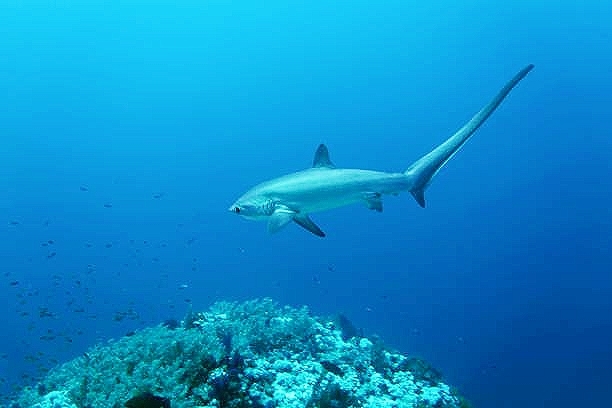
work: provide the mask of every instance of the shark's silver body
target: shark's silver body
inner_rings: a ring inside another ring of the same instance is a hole
[[[269,232],[275,232],[292,221],[318,236],[325,236],[322,230],[310,219],[309,214],[339,207],[358,202],[363,202],[371,209],[382,212],[382,195],[395,194],[406,191],[411,192],[421,207],[425,206],[424,191],[440,168],[461,148],[470,137],[494,111],[508,94],[527,74],[534,66],[528,65],[511,79],[489,104],[482,109],[456,133],[428,154],[417,161],[405,171],[400,173],[391,173],[368,170],[336,168],[330,160],[326,145],[320,145],[315,154],[312,168],[283,176],[262,183],[254,187],[236,201],[228,210],[246,218],[267,221]]]

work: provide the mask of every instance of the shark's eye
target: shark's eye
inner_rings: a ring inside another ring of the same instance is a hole
[[[236,206],[234,209],[235,213],[240,213],[241,209],[240,211],[240,207]]]

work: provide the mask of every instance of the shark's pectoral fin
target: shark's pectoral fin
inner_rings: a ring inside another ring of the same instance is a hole
[[[365,194],[364,199],[368,208],[374,210],[378,212],[382,212],[383,211],[383,207],[381,195],[380,193],[372,192]]]
[[[296,214],[293,218],[294,222],[315,235],[321,237],[325,237],[325,233],[305,214]]]
[[[269,217],[268,224],[268,230],[271,234],[277,232],[293,220],[297,213],[289,209],[278,209]]]

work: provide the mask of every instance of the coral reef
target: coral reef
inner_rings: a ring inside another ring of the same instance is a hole
[[[386,348],[380,341],[360,336],[345,317],[339,320],[312,317],[306,308],[280,307],[269,298],[241,303],[218,302],[206,312],[196,313],[190,311],[181,325],[165,323],[139,331],[120,340],[97,346],[78,358],[55,368],[37,386],[25,388],[13,403],[13,407],[83,407],[124,407],[128,401],[167,400],[173,408],[212,407],[222,408],[365,407],[461,407],[464,401],[442,379],[436,371],[420,360],[409,358]]]

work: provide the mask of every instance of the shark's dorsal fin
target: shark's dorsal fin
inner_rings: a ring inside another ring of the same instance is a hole
[[[328,149],[325,144],[320,144],[317,149],[314,156],[313,163],[313,168],[335,168],[334,164],[331,162]]]

